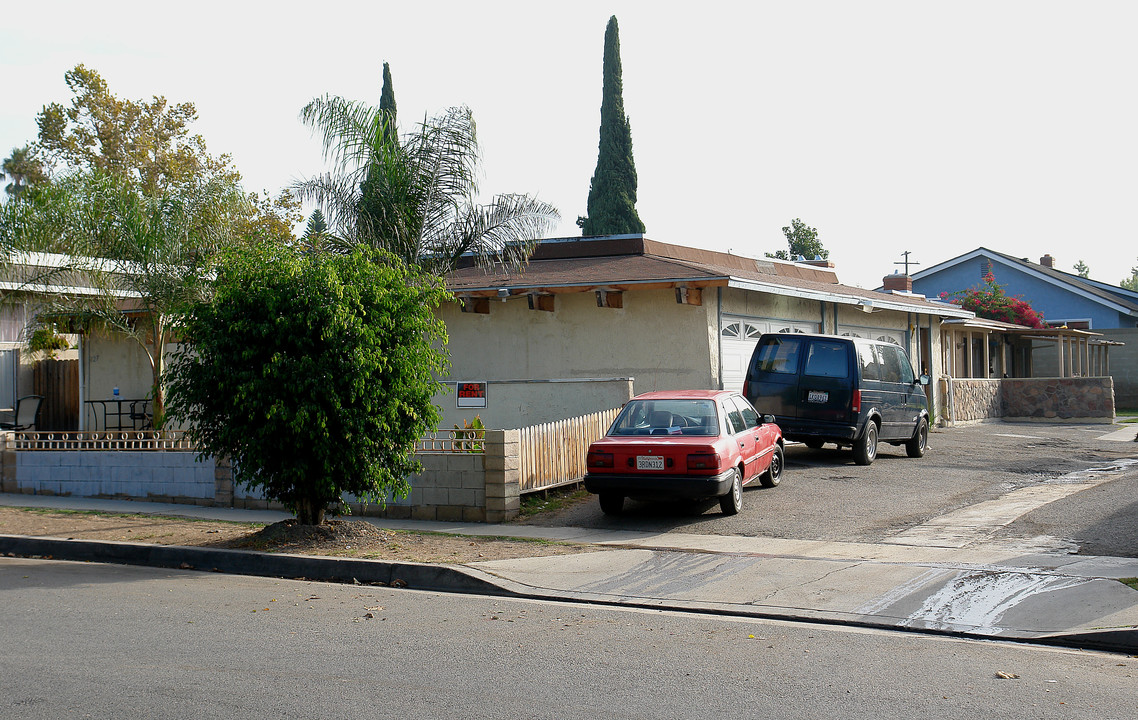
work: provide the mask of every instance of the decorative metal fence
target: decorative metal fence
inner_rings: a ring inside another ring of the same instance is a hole
[[[21,431],[12,433],[14,449],[22,451],[81,450],[169,451],[193,451],[195,448],[184,431],[173,430],[149,431]]]
[[[585,476],[588,446],[594,441],[602,437],[619,412],[619,408],[568,419],[520,429],[520,493],[526,493],[538,491],[578,482]]]
[[[416,453],[483,453],[485,448],[484,442],[485,430],[475,429],[457,429],[453,430],[439,430],[428,434],[416,442]]]

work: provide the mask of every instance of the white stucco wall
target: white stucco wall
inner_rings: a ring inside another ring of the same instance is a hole
[[[447,326],[451,367],[447,381],[482,380],[490,382],[485,409],[457,409],[452,385],[450,394],[436,396],[436,402],[444,411],[444,429],[478,414],[488,427],[520,427],[620,406],[627,397],[627,378],[633,378],[634,393],[671,389],[717,387],[716,291],[704,291],[701,306],[677,304],[673,289],[624,292],[622,308],[598,308],[594,293],[572,293],[555,295],[553,313],[529,309],[527,298],[512,298],[505,302],[490,300],[490,314],[462,313],[457,304],[449,304],[438,311]],[[559,380],[587,379],[605,382],[499,383],[494,381]]]
[[[147,355],[136,341],[117,334],[93,333],[82,339],[81,358],[83,365],[81,380],[84,400],[104,400],[112,398],[114,387],[119,387],[119,397],[126,399],[142,399],[151,398],[153,380],[151,367]],[[89,430],[93,429],[90,405],[83,407],[84,427]],[[176,346],[171,344],[166,346],[167,363]]]

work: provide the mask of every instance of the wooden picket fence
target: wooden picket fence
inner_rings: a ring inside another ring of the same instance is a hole
[[[520,493],[528,493],[579,482],[585,474],[587,450],[591,443],[603,436],[621,409],[615,408],[579,417],[527,427],[520,430]]]

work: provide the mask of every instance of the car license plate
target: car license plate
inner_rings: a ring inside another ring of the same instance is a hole
[[[824,391],[812,391],[814,390],[808,392],[808,402],[815,403],[826,403],[828,400],[828,392]]]
[[[638,470],[661,470],[665,469],[665,462],[663,456],[637,456],[636,461],[636,466]]]

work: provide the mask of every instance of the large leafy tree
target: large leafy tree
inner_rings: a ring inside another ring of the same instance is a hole
[[[247,215],[247,200],[235,185],[223,178],[183,183],[144,195],[121,176],[97,170],[71,173],[58,181],[33,187],[19,203],[7,203],[0,211],[0,237],[13,249],[64,250],[68,261],[43,273],[24,276],[25,286],[49,297],[36,318],[40,325],[51,327],[62,317],[86,330],[111,330],[133,340],[147,356],[152,373],[152,393],[155,427],[162,427],[165,407],[165,346],[175,341],[174,324],[182,305],[207,296],[210,267],[219,248],[234,244],[239,228],[238,220]],[[85,287],[83,293],[53,291],[52,288]]]
[[[799,257],[809,260],[818,258],[825,259],[829,258],[829,251],[824,248],[818,238],[817,229],[808,226],[800,218],[796,218],[791,221],[791,225],[783,227],[782,231],[787,240],[788,250],[780,250],[774,253],[767,253],[766,256],[786,260],[793,260]]]
[[[155,96],[148,100],[121,99],[112,93],[107,82],[97,71],[81,64],[65,73],[65,81],[74,96],[69,104],[53,103],[44,107],[36,119],[39,130],[38,143],[43,160],[52,165],[74,171],[92,171],[119,177],[143,195],[157,197],[168,191],[180,192],[179,186],[193,186],[202,183],[218,183],[231,186],[240,182],[240,176],[228,154],[210,155],[203,136],[192,133],[192,124],[199,118],[194,104],[187,102],[170,104],[165,97]],[[298,201],[286,192],[274,197],[250,193],[247,198],[250,212],[242,221],[241,234],[250,242],[293,238],[292,229],[301,218]]]
[[[181,331],[185,349],[176,356],[172,370],[171,405],[173,415],[184,422],[201,453],[232,457],[240,480],[286,505],[303,524],[320,524],[327,506],[346,493],[382,502],[388,493],[403,496],[408,490],[407,475],[419,469],[412,450],[424,431],[438,425],[439,412],[432,402],[437,376],[445,371],[445,327],[431,312],[448,296],[438,280],[379,251],[361,246],[348,255],[302,252],[291,246],[267,246],[237,250],[220,266],[212,299],[194,305]]]
[[[587,206],[587,216],[578,218],[578,224],[585,236],[632,233],[643,233],[646,229],[635,208],[638,181],[633,158],[630,124],[624,110],[622,73],[617,18],[612,15],[606,28],[603,64],[603,80],[598,160],[590,185]]]
[[[165,97],[155,96],[149,100],[125,100],[114,96],[100,73],[81,64],[65,73],[65,82],[74,95],[69,105],[54,103],[45,106],[36,119],[39,130],[39,143],[49,159],[76,169],[93,169],[125,178],[146,194],[153,194],[172,185],[222,178],[232,182],[240,180],[227,154],[215,157],[208,154],[203,136],[190,134],[190,126],[198,117],[193,103],[169,104]]]
[[[360,244],[386,250],[402,260],[439,274],[456,267],[464,255],[486,266],[498,262],[519,266],[527,260],[536,239],[554,224],[559,214],[553,206],[523,194],[496,195],[487,204],[479,204],[478,178],[481,160],[472,113],[465,107],[454,107],[437,117],[426,119],[412,132],[400,138],[393,130],[394,111],[327,95],[313,100],[302,110],[301,119],[321,136],[326,157],[334,166],[334,171],[296,184],[294,190],[302,200],[318,202],[328,220],[341,252]]]
[[[23,147],[13,148],[11,155],[3,161],[0,174],[0,180],[10,178],[11,182],[6,186],[5,190],[9,197],[17,198],[31,186],[47,181],[48,177],[42,161],[38,155],[38,150],[32,146],[26,145]]]

